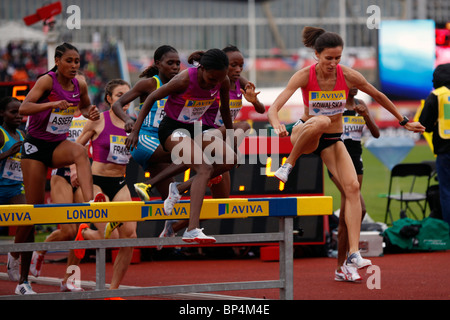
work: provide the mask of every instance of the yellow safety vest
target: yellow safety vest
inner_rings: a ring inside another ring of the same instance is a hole
[[[442,139],[450,139],[450,91],[447,87],[443,86],[433,91],[433,95],[434,93],[438,98],[438,130],[439,134]]]

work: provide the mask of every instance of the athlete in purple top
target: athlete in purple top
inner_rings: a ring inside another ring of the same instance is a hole
[[[215,148],[215,158],[219,157],[223,160],[220,164],[204,154],[204,150],[212,141],[203,139],[202,126],[198,121],[206,112],[220,94],[220,110],[224,124],[227,129],[232,129],[229,105],[229,93],[230,83],[227,73],[229,62],[225,53],[219,49],[211,49],[205,52],[199,51],[192,54],[188,59],[189,63],[198,62],[200,66],[185,70],[176,76],[169,82],[153,92],[145,101],[137,120],[132,128],[126,127],[126,131],[131,131],[126,143],[128,147],[133,148],[137,146],[139,130],[153,103],[168,96],[165,106],[166,115],[161,122],[159,128],[159,140],[164,149],[170,152],[173,161],[183,163],[189,168],[196,172],[193,183],[196,187],[191,190],[190,213],[189,225],[183,236],[184,242],[215,243],[215,238],[205,235],[199,227],[199,219],[207,184],[209,179],[231,169],[237,161],[236,155],[231,147],[222,140],[214,146],[221,144],[219,148]],[[180,196],[176,190],[176,186],[173,182],[169,188],[169,197],[165,200],[170,202],[178,201]],[[232,159],[225,159],[226,155]],[[201,145],[197,144],[199,140]]]
[[[256,86],[241,75],[244,65],[244,58],[242,54],[236,46],[229,45],[223,49],[229,60],[228,76],[230,80],[230,113],[233,124],[234,134],[236,138],[236,145],[238,147],[250,130],[250,126],[247,121],[234,122],[242,108],[242,96],[249,102],[253,104],[255,111],[261,114],[265,112],[265,106],[259,101],[258,96],[260,92],[256,92]],[[211,128],[215,128],[219,129],[221,134],[225,136],[225,131],[221,114],[219,108],[219,101],[215,101],[217,102],[211,107],[209,112],[202,117],[203,124]],[[225,172],[217,183],[209,183],[213,198],[228,198],[230,194],[230,177],[229,172]],[[209,131],[213,134],[217,134],[217,132]],[[179,191],[183,191],[180,185]]]
[[[107,201],[132,201],[130,192],[126,182],[126,168],[131,156],[124,143],[127,135],[124,129],[124,123],[111,109],[103,112],[98,121],[87,121],[77,141],[82,145],[86,145],[90,139],[92,144],[93,154],[92,170],[94,187],[94,191],[104,193]],[[87,224],[80,224],[76,241],[85,240],[99,240],[105,238],[136,238],[136,230],[137,224],[134,220],[125,222],[95,223],[96,230],[90,229]],[[131,260],[133,252],[133,247],[122,247],[119,251],[113,267],[113,273],[110,285],[110,290],[118,288],[126,272]],[[110,106],[131,89],[130,85],[122,79],[113,79],[105,86],[105,102]],[[83,258],[85,250],[76,249],[75,254],[79,259]],[[129,103],[123,106],[124,113],[128,109]]]
[[[22,148],[22,168],[26,198],[28,204],[42,204],[45,200],[45,186],[48,168],[59,168],[75,163],[78,171],[79,181],[83,194],[84,201],[89,201],[93,199],[93,190],[91,168],[86,149],[82,146],[66,139],[67,135],[74,113],[78,107],[81,112],[86,118],[94,120],[99,119],[99,113],[96,106],[91,105],[87,89],[87,84],[83,81],[79,81],[75,78],[80,65],[80,56],[77,49],[72,44],[64,43],[56,48],[55,55],[55,67],[48,73],[40,77],[25,99],[20,108],[21,115],[29,116],[29,129]]]
[[[244,65],[244,57],[237,47],[230,45],[223,49],[229,60],[228,76],[230,80],[229,102],[231,118],[233,122],[234,135],[236,139],[235,147],[237,148],[248,133],[251,128],[247,121],[242,121],[234,122],[242,107],[242,97],[252,104],[256,112],[261,114],[265,112],[265,107],[259,100],[257,96],[261,92],[256,92],[255,85],[243,77],[241,75]],[[202,123],[206,126],[218,130],[208,130],[203,134],[217,136],[223,138],[226,133],[219,107],[219,101],[217,100],[202,117]],[[212,198],[229,198],[230,194],[230,173],[227,171],[221,175],[210,180],[207,186],[211,189]],[[188,222],[187,220],[167,220],[160,237],[172,236],[181,229],[185,228]],[[193,177],[177,186],[178,192],[181,194],[191,188]],[[156,183],[171,173],[168,169],[164,171],[152,178],[152,182]]]

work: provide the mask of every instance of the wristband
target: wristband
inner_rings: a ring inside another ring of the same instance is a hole
[[[398,122],[400,123],[399,124],[402,126],[404,126],[408,123],[409,119],[405,116],[403,116],[403,120]]]

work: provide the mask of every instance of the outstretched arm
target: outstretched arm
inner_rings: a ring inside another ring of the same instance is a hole
[[[387,98],[387,96],[378,90],[372,85],[358,72],[352,69],[343,66],[344,73],[347,83],[348,87],[355,87],[371,96],[373,99],[391,113],[399,122],[403,121],[403,116],[391,100]],[[405,129],[415,132],[424,132],[425,128],[418,122],[409,122],[404,125]]]
[[[258,96],[260,93],[260,91],[256,92],[256,87],[253,83],[242,77],[240,77],[239,82],[240,80],[241,89],[240,89],[245,98],[248,102],[252,103],[255,109],[258,113],[263,114],[265,111],[265,106],[259,101]]]

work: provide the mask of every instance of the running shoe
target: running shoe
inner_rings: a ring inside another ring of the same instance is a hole
[[[106,239],[109,239],[113,231],[117,228],[123,225],[123,223],[121,222],[111,222],[107,223],[107,224],[105,228],[104,234],[104,238]]]
[[[62,280],[60,286],[60,291],[63,292],[80,292],[84,291],[84,289],[80,287],[76,286],[75,281],[68,281],[65,283],[64,284]]]
[[[39,277],[44,263],[44,254],[39,253],[35,251],[33,253],[31,262],[30,267],[30,272],[33,276],[38,277]]]
[[[139,197],[142,201],[150,201],[150,191],[152,187],[152,185],[151,184],[139,183],[135,183],[134,186],[135,190]]]
[[[339,281],[358,282],[362,280],[362,279],[358,272],[356,267],[348,265],[345,262],[344,265],[340,267],[340,271],[335,270],[335,281]]]
[[[196,228],[189,231],[188,232],[187,228],[183,235],[182,240],[185,242],[189,243],[196,242],[200,244],[216,243],[216,239],[214,237],[208,236],[203,233],[203,229]]]
[[[165,223],[165,224],[164,228],[159,236],[159,238],[170,237],[175,237],[176,234],[173,229],[173,224],[179,221],[177,220],[167,220]],[[160,250],[164,247],[162,245],[158,245],[156,250]]]
[[[362,257],[359,251],[356,252],[351,254],[347,259],[347,264],[350,265],[351,265],[359,269],[367,267],[372,265],[371,260],[362,258]]]
[[[341,268],[339,270],[335,270],[335,276],[334,280],[337,281],[346,281],[346,277],[344,273]]]
[[[16,286],[15,293],[17,295],[28,295],[35,294],[37,293],[33,291],[31,285],[26,281],[21,284],[19,284]]]
[[[83,234],[83,230],[89,227],[86,223],[81,223],[78,229],[77,235],[75,239],[75,241],[83,241],[84,239]],[[83,248],[81,249],[74,249],[74,253],[77,258],[81,260],[82,259],[84,258],[85,253],[85,249]]]
[[[8,253],[7,266],[7,273],[11,281],[18,282],[20,279],[20,260],[19,258],[15,259],[10,253]]]
[[[178,191],[177,186],[181,183],[174,182],[169,184],[169,194],[167,198],[164,202],[164,211],[165,215],[171,215],[173,209],[176,203],[178,203],[181,198],[181,196]]]
[[[93,202],[106,202],[106,197],[103,193],[99,192],[100,193],[97,193],[92,201]]]
[[[215,177],[211,179],[210,179],[207,185],[210,189],[212,187],[212,185],[217,184],[218,184],[223,180],[223,176],[221,175],[219,175]]]
[[[286,163],[280,167],[275,173],[274,176],[284,183],[286,183],[288,179],[288,177],[293,168],[292,164]]]

